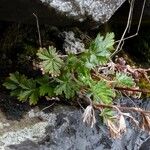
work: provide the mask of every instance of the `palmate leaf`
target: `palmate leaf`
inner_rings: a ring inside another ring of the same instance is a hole
[[[20,76],[19,72],[15,72],[14,74],[12,73],[10,73],[9,80],[13,82],[11,83],[17,84],[15,85],[19,84],[22,77]]]
[[[91,95],[93,95],[93,100],[96,102],[101,102],[105,104],[111,104],[112,102],[112,98],[116,97],[115,96],[115,92],[103,81],[97,81],[99,82],[95,82],[95,84],[91,86],[90,91],[91,89]]]
[[[113,49],[114,41],[114,34],[112,33],[107,33],[105,37],[105,38],[99,34],[98,34],[96,38],[91,44],[89,50],[91,54],[90,54],[89,58],[86,63],[86,65],[88,68],[92,68],[99,65],[105,65],[108,61],[111,54],[111,53],[110,49],[111,50]]]
[[[51,46],[51,47],[48,48],[50,49],[44,49],[46,48],[40,49],[37,54],[37,55],[41,60],[42,69],[43,69],[45,73],[48,73],[52,75],[53,76],[59,76],[61,67],[62,67],[63,63],[62,59],[60,59],[58,54],[57,53],[55,48]]]
[[[25,78],[24,74],[23,76],[20,76],[19,72],[14,72],[16,73],[10,73],[9,78],[7,78],[7,79],[3,85],[4,86],[8,89],[13,90],[17,89],[20,83],[20,81],[25,79]]]
[[[17,72],[13,73],[15,74],[10,74],[10,76],[3,85],[8,89],[11,89],[12,90],[11,93],[12,96],[17,96],[19,100],[23,102],[29,100],[30,104],[36,104],[39,98],[39,90],[36,86],[36,81],[32,79],[28,79],[26,76],[22,75]]]
[[[65,74],[61,79],[56,79],[56,80],[59,84],[56,86],[55,91],[56,95],[60,95],[65,94],[65,97],[68,99],[73,98],[78,90],[79,90],[79,86],[77,84],[74,80],[73,81],[70,73]]]
[[[11,92],[11,96],[18,96],[22,90],[21,84],[22,86],[22,81],[28,80],[27,79],[24,75],[20,75],[19,72],[14,72],[16,73],[10,73],[10,75],[4,83],[3,86],[5,86],[6,89],[13,90]]]
[[[128,74],[122,73],[116,73],[116,82],[118,86],[122,86],[131,87],[135,84],[132,77],[127,75]]]
[[[106,52],[111,50],[112,48],[113,50],[114,40],[114,33],[107,33],[105,37],[105,38],[99,34],[98,34],[96,38],[91,44],[90,48],[93,52],[94,51],[98,53],[101,53],[101,56],[106,56],[104,55],[105,53],[108,54]]]

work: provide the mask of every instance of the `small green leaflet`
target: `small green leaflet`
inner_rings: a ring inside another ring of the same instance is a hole
[[[20,76],[19,72],[14,72],[16,73],[10,73],[10,75],[8,79],[7,79],[3,85],[4,86],[8,89],[14,90],[17,89],[19,84],[20,84],[20,81],[26,79],[24,75],[22,76]]]
[[[10,80],[7,80],[7,82],[6,80],[4,84],[3,82],[3,86],[6,86],[4,87],[10,90],[14,90],[17,89],[18,85],[17,87],[17,84]]]
[[[29,101],[30,105],[34,105],[37,104],[37,103],[39,99],[39,89],[38,88],[33,90],[32,91],[32,92],[30,96],[29,97]]]
[[[113,32],[109,33],[106,34],[106,35],[103,43],[107,49],[113,50],[114,49],[113,46],[115,42],[114,38],[115,36]]]
[[[65,96],[68,100],[69,99],[75,96],[75,94],[79,89],[79,88],[76,82],[72,80],[71,74],[69,73],[68,73],[65,75],[60,79],[56,79],[56,81],[60,84],[56,86],[55,91],[56,95],[60,95],[65,94]]]
[[[94,69],[96,66],[103,65],[107,64],[108,60],[108,58],[101,56],[97,56],[93,54],[89,57],[91,58],[89,60],[88,58],[85,64],[85,66],[89,69]],[[95,58],[95,59],[94,60],[94,58]]]
[[[81,83],[82,81],[82,85],[85,86],[90,86],[91,87],[93,82],[90,72],[86,72],[86,70],[84,74],[80,73],[79,75],[79,79]]]
[[[68,56],[65,62],[66,66],[65,64],[66,70],[72,70],[76,69],[79,65],[80,59],[78,59],[75,55],[71,54],[68,54]]]
[[[93,100],[96,102],[103,102],[105,104],[111,104],[112,100],[112,98],[116,97],[115,96],[115,92],[103,81],[97,81],[99,82],[95,82],[95,84],[91,86],[91,93],[93,96]]]
[[[131,87],[135,84],[132,77],[131,77],[124,73],[116,73],[116,82],[118,86],[124,86]]]
[[[37,104],[39,97],[39,93],[38,89],[33,89],[29,90],[24,90],[20,91],[19,96],[18,94],[18,99],[23,102],[29,100],[30,105],[34,105]]]
[[[43,96],[48,95],[50,97],[54,96],[54,90],[55,84],[51,81],[50,83],[50,79],[49,76],[45,75],[44,76],[39,78],[38,80],[37,78],[37,82],[40,86],[39,87],[39,92],[40,96]]]
[[[50,87],[50,84],[44,84],[39,87],[40,96],[43,96],[48,95],[50,97],[54,96],[54,89],[51,85]]]
[[[87,58],[86,61],[85,65],[88,69],[92,69],[98,65],[99,64],[98,61],[97,56],[93,54],[91,54],[88,60]]]
[[[39,50],[37,54],[37,55],[41,60],[42,69],[43,69],[45,73],[48,73],[52,75],[53,76],[59,76],[60,74],[60,70],[63,64],[63,63],[62,59],[60,59],[58,54],[57,53],[55,48],[51,46],[48,50],[44,48]]]
[[[100,114],[101,117],[103,117],[103,121],[104,121],[113,117],[114,114],[113,113],[112,109],[108,108],[104,108],[104,110],[103,108]]]
[[[21,87],[24,87],[24,89],[28,88],[24,85],[22,84],[27,80],[26,76],[18,74],[20,73],[18,72],[14,72],[16,73],[10,73],[9,79],[8,77],[7,79],[4,83],[3,86],[7,87],[5,88],[11,90],[12,90],[11,93],[12,96],[18,96],[19,95],[23,88]]]

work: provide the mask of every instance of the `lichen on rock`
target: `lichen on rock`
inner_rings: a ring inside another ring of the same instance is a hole
[[[48,124],[48,122],[40,122],[36,124],[31,127],[26,127],[23,129],[18,130],[17,132],[12,132],[14,131],[5,133],[1,136],[0,137],[0,149],[1,149],[6,146],[16,144],[18,144],[28,139],[33,140],[31,141],[35,141],[41,138],[45,135],[45,129]]]
[[[66,53],[72,53],[76,54],[81,52],[85,50],[85,46],[83,42],[78,38],[76,38],[74,32],[70,31],[68,32],[63,32],[65,38],[63,46],[64,50],[65,48]]]

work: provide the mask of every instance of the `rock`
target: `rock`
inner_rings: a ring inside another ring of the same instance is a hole
[[[125,0],[115,0],[112,2],[111,2],[108,0],[83,0],[85,1],[77,0],[71,0],[67,1],[63,0],[42,0],[42,1],[47,3],[52,7],[59,11],[64,13],[68,16],[72,16],[76,19],[80,21],[87,19],[86,16],[91,16],[93,20],[103,23],[107,21],[109,21],[108,20],[120,6],[124,1]]]
[[[65,38],[64,42],[63,47],[66,53],[71,53],[76,54],[84,51],[85,50],[85,46],[83,42],[78,38],[76,38],[74,32],[70,31],[68,32],[63,32]]]
[[[30,108],[29,104],[21,103],[20,103],[14,98],[4,92],[0,92],[0,110],[2,110],[8,120],[20,120],[25,113],[25,112],[30,110]],[[3,125],[3,126],[7,126],[10,125],[6,123],[4,124]]]
[[[5,150],[38,150],[39,148],[38,144],[37,144],[34,142],[29,140],[25,140],[27,141],[22,142],[21,146],[18,146],[20,147],[13,145],[15,146],[10,146],[9,148],[5,148]]]
[[[106,0],[83,0],[85,1],[77,0],[25,0],[12,0],[14,1],[6,0],[1,0],[0,3],[0,20],[13,21],[27,23],[32,23],[36,22],[33,13],[35,13],[38,17],[41,24],[47,23],[53,25],[60,26],[64,26],[68,25],[72,26],[74,24],[82,24],[79,22],[85,22],[86,27],[89,26],[93,27],[93,24],[98,23],[98,24],[107,22],[115,12],[125,1],[126,0],[112,0],[114,1]]]
[[[127,132],[119,139],[111,139],[108,131],[105,125],[99,120],[98,120],[96,125],[92,128],[82,122],[82,117],[81,117],[83,112],[79,109],[69,106],[63,106],[59,105],[50,110],[52,111],[46,113],[32,109],[29,113],[30,118],[32,119],[35,117],[41,118],[42,120],[41,124],[38,130],[37,128],[39,123],[35,124],[31,129],[35,128],[35,126],[38,131],[42,132],[42,135],[38,134],[35,141],[33,137],[26,134],[29,138],[24,141],[17,142],[14,144],[9,140],[9,144],[8,144],[3,141],[7,146],[5,146],[5,150],[9,149],[10,150],[28,150],[32,149],[41,150],[93,150],[125,150],[123,149],[129,150],[133,150],[142,149],[143,145],[147,145],[148,141],[147,140],[150,136],[145,132],[132,128],[127,122]],[[127,102],[129,106],[131,102],[125,99],[119,102]],[[23,134],[16,134],[19,140]],[[142,103],[139,103],[140,100],[136,100],[138,101],[137,105],[143,106]],[[149,150],[149,147],[144,146],[144,150]],[[43,134],[44,129],[46,134]],[[15,137],[14,136],[12,140],[13,142]],[[17,133],[23,133],[18,131],[17,131]],[[46,123],[48,125],[45,127]],[[44,122],[44,126],[42,125]],[[23,131],[23,129],[19,131]]]
[[[148,138],[141,146],[139,150],[149,150],[150,148],[150,138]]]
[[[0,122],[0,130],[4,129],[4,127],[9,127],[11,125],[8,123],[4,123]]]
[[[25,127],[24,129],[21,129],[15,132],[8,132],[4,134],[1,136],[0,137],[0,142],[4,143],[0,145],[0,149],[5,146],[15,144],[13,145],[18,144],[25,141],[25,140],[29,139],[33,141],[37,141],[35,140],[40,139],[43,137],[44,137],[45,133],[45,129],[48,124],[47,122],[42,122],[35,124],[36,125],[30,127],[30,128]]]

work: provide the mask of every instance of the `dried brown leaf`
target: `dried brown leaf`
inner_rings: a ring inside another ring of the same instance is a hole
[[[126,124],[125,119],[123,115],[120,115],[119,124],[119,132],[121,133],[126,132]]]
[[[148,130],[146,131],[150,132],[150,116],[147,115],[143,113],[141,114],[142,116],[142,121],[141,128],[144,130]]]
[[[108,119],[107,121],[107,125],[108,125],[111,137],[114,138],[120,137],[121,134],[120,133],[117,126],[114,122],[111,121],[113,120]]]
[[[123,113],[121,114],[128,117],[137,125],[135,126],[139,127],[139,121],[138,121],[129,113]]]
[[[119,138],[120,137],[122,133],[126,132],[126,124],[124,116],[122,115],[123,114],[119,115],[119,118],[115,118],[112,120],[113,119],[108,119],[107,122],[107,124],[109,128],[111,137],[114,138]]]
[[[92,105],[91,105],[87,106],[87,107],[84,112],[82,118],[83,116],[83,121],[85,124],[85,122],[91,126],[91,129],[93,127],[96,122],[95,113],[94,109]]]

